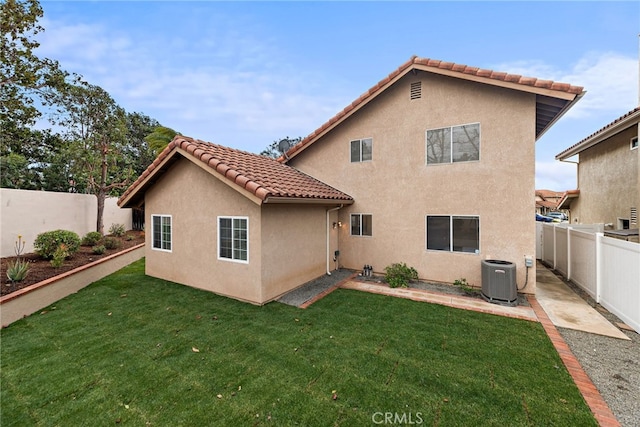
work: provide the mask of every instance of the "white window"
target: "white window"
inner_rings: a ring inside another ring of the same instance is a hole
[[[372,236],[372,214],[351,214],[351,236]]]
[[[427,165],[460,162],[475,161],[479,160],[480,148],[480,123],[470,124],[443,128],[427,130],[426,135],[426,161]]]
[[[630,140],[630,149],[633,150],[638,148],[638,136],[634,137]]]
[[[372,138],[367,138],[365,139],[351,140],[350,145],[351,161],[352,163],[356,162],[371,161],[372,159]]]
[[[427,250],[433,250],[455,252],[479,253],[479,217],[475,216],[428,215],[426,218],[426,246]]]
[[[172,217],[169,215],[152,215],[152,247],[153,249],[171,252],[172,248]]]
[[[248,263],[248,217],[218,217],[218,259]]]

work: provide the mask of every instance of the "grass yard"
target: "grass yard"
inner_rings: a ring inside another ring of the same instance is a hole
[[[22,320],[1,331],[1,426],[54,425],[249,426],[253,425],[358,426],[382,424],[444,426],[582,426],[597,425],[540,324],[348,290],[338,290],[304,310],[277,303],[259,307],[145,276],[143,259],[28,318]]]

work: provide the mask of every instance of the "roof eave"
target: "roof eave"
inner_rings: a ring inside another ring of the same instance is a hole
[[[142,181],[131,185],[135,185],[132,191],[120,198],[117,203],[120,208],[129,208],[140,207],[144,202],[144,194],[150,182],[153,182],[158,174],[164,173],[165,169],[169,163],[175,161],[175,151],[172,146],[171,148],[168,147],[164,150],[170,150],[165,156],[159,155],[153,163],[152,162],[153,169],[149,171],[151,166],[147,168],[148,174]]]
[[[577,144],[556,155],[554,159],[562,161],[574,156],[585,150],[594,146],[603,141],[624,130],[636,123],[640,120],[640,109],[631,114],[626,118],[596,133]]]
[[[551,120],[536,136],[536,141],[542,137],[560,118],[564,116],[568,110],[574,106],[586,93],[586,91],[582,91],[582,92],[574,96],[574,98]]]
[[[273,197],[268,197],[262,202],[265,204],[296,204],[329,205],[350,205],[354,203],[354,199],[338,199],[316,198],[288,197],[271,196]]]

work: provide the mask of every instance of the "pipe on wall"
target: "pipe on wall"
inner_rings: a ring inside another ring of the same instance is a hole
[[[330,213],[340,209],[344,206],[342,204],[335,208],[328,209],[326,212],[326,274],[331,276],[330,267],[330,233],[331,229],[330,218]]]

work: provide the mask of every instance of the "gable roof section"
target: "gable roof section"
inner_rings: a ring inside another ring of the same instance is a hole
[[[143,205],[145,191],[158,180],[171,165],[181,158],[186,158],[253,201],[258,204],[273,203],[305,203],[336,204],[350,204],[354,202],[352,197],[294,168],[270,158],[182,136],[176,136],[132,185],[125,192],[118,201],[119,207],[131,207]]]
[[[418,70],[516,90],[536,94],[536,139],[540,138],[564,113],[584,95],[583,87],[557,82],[473,67],[461,64],[413,56],[406,62],[329,120],[300,142],[287,151],[286,156],[282,156],[277,160],[284,162],[297,155],[317,140],[371,101],[409,72],[413,70]]]
[[[613,121],[594,133],[558,154],[555,156],[556,160],[564,160],[573,156],[607,139],[640,122],[640,107],[638,107]]]

